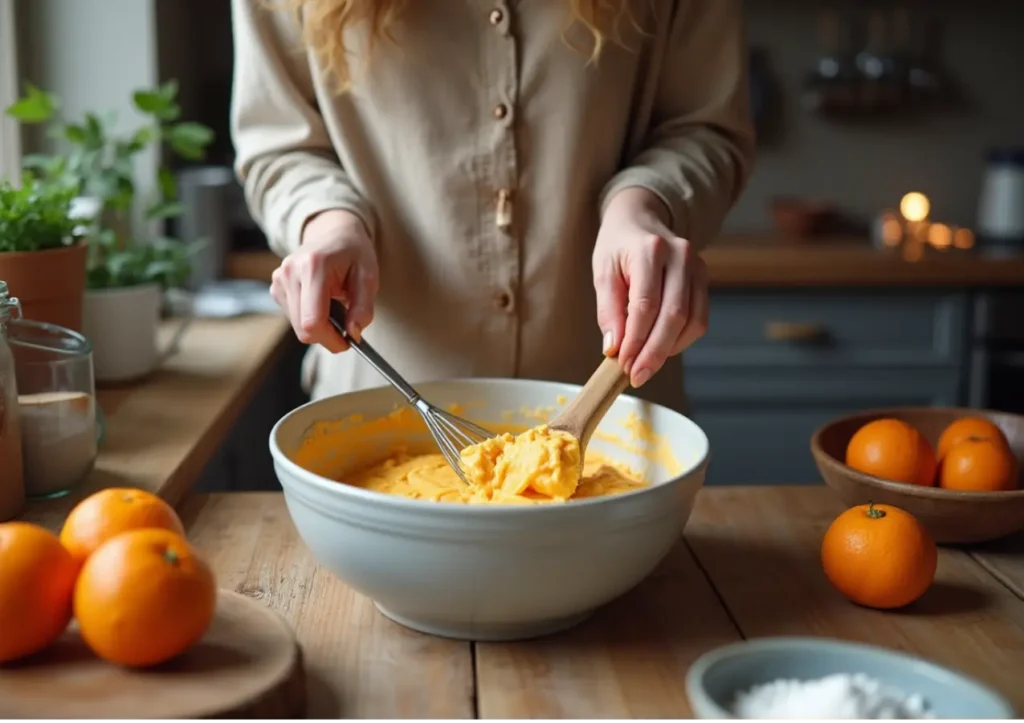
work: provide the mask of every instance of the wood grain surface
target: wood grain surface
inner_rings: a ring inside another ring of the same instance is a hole
[[[408,631],[382,617],[369,600],[351,591],[327,571],[319,568],[296,534],[280,493],[233,493],[190,497],[180,509],[192,539],[206,555],[216,571],[220,586],[235,590],[277,610],[293,627],[302,646],[308,685],[308,716],[314,718],[471,718],[474,712],[472,651],[468,643],[443,640]]]
[[[803,488],[710,488],[700,494],[685,537],[745,638],[776,635],[815,635],[858,641],[907,651],[973,676],[1006,695],[1018,710],[1024,710],[1024,688],[1021,684],[1024,667],[1024,602],[962,550],[941,549],[935,584],[919,601],[899,611],[878,611],[851,605],[834,590],[823,575],[819,560],[820,542],[829,523],[844,509],[832,492],[822,487]]]
[[[98,398],[107,430],[95,466],[88,479],[69,496],[55,500],[29,503],[22,517],[57,531],[73,504],[92,491],[113,486],[134,486],[159,494],[174,504],[194,485],[202,470],[227,435],[279,357],[291,328],[283,315],[254,315],[232,319],[195,321],[182,340],[181,350],[148,378],[128,386],[99,389]]]
[[[794,633],[862,641],[914,653],[971,674],[1005,694],[1020,710],[1024,710],[1020,672],[1024,666],[1024,574],[1010,551],[942,549],[936,585],[918,602],[901,612],[872,611],[847,602],[825,581],[818,558],[821,535],[842,506],[827,487],[714,487],[701,491],[684,540],[648,580],[568,633],[529,642],[473,645],[433,638],[406,630],[380,616],[370,603],[316,564],[294,530],[280,493],[238,493],[189,497],[182,510],[193,540],[210,556],[223,584],[274,608],[293,625],[305,654],[311,717],[575,718],[684,717],[690,714],[682,683],[689,664],[704,651],[743,638]]]
[[[987,570],[1024,600],[1024,532],[1018,534],[977,547],[970,548],[970,555]]]
[[[155,668],[131,669],[104,662],[89,651],[72,625],[60,640],[42,653],[14,664],[0,666],[0,718],[88,719],[99,718],[157,719],[180,718],[292,718],[304,715],[306,686],[300,651],[292,629],[271,609],[232,591],[221,591],[214,620],[204,638],[181,656]]]

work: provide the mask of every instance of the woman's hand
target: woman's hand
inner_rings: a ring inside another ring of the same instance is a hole
[[[634,388],[643,385],[671,357],[680,353],[704,334],[708,321],[708,281],[706,264],[692,251],[688,241],[675,236],[668,227],[668,210],[654,194],[644,188],[624,188],[613,197],[606,208],[593,255],[593,271],[597,300],[598,323],[604,335],[604,354],[617,355]]]
[[[365,225],[356,215],[344,210],[329,210],[314,216],[304,227],[300,249],[286,257],[272,275],[271,294],[286,313],[299,340],[306,344],[318,343],[334,353],[346,350],[349,346],[328,321],[329,305],[332,298],[341,300],[347,307],[347,331],[354,339],[360,339],[362,330],[370,324],[373,318],[374,300],[380,285],[376,255]]]

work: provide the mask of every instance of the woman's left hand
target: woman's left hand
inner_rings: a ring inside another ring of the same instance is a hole
[[[598,323],[604,335],[604,354],[618,357],[634,388],[641,386],[671,357],[677,355],[703,335],[708,325],[708,277],[706,263],[692,250],[688,240],[673,235],[668,224],[668,210],[657,196],[643,188],[631,187],[619,191],[607,205],[593,255],[593,273],[597,299]]]

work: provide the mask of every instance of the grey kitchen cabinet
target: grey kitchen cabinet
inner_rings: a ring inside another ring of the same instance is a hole
[[[814,430],[832,418],[864,409],[904,405],[952,405],[964,403],[967,387],[969,295],[961,292],[854,290],[713,291],[708,334],[685,354],[686,384],[693,419],[707,432],[712,448],[707,485],[821,483],[808,447]]]
[[[810,373],[802,369],[787,369],[768,374],[755,369],[719,371],[699,369],[687,373],[687,381],[693,418],[708,435],[712,454],[706,484],[726,485],[747,484],[815,484],[821,481],[809,451],[810,437],[817,428],[833,418],[862,410],[887,406],[956,405],[960,393],[961,379],[958,370],[926,369],[908,373],[902,370],[824,370]]]
[[[1000,290],[977,293],[973,307],[973,321],[970,338],[969,404],[974,407],[982,407],[1020,414],[1024,414],[1024,325],[1024,292],[1016,290]]]
[[[774,368],[809,367],[854,368],[913,368],[958,366],[964,363],[966,322],[968,314],[968,295],[961,293],[898,292],[867,289],[846,291],[712,292],[709,327],[706,335],[686,353],[686,367],[743,367]]]

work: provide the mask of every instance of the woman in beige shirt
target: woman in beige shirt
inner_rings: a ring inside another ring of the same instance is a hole
[[[326,321],[329,298],[342,298],[349,307],[349,332],[365,336],[412,381],[459,376],[522,377],[583,383],[604,353],[617,355],[640,394],[678,408],[683,405],[681,363],[664,364],[703,334],[707,321],[707,271],[697,252],[714,237],[749,173],[754,147],[747,102],[746,53],[739,0],[305,0],[292,0],[290,9],[268,0],[233,0],[235,63],[232,130],[249,207],[282,260],[271,287],[301,341],[311,344],[303,377],[314,398],[383,383],[376,373],[353,354]]]

